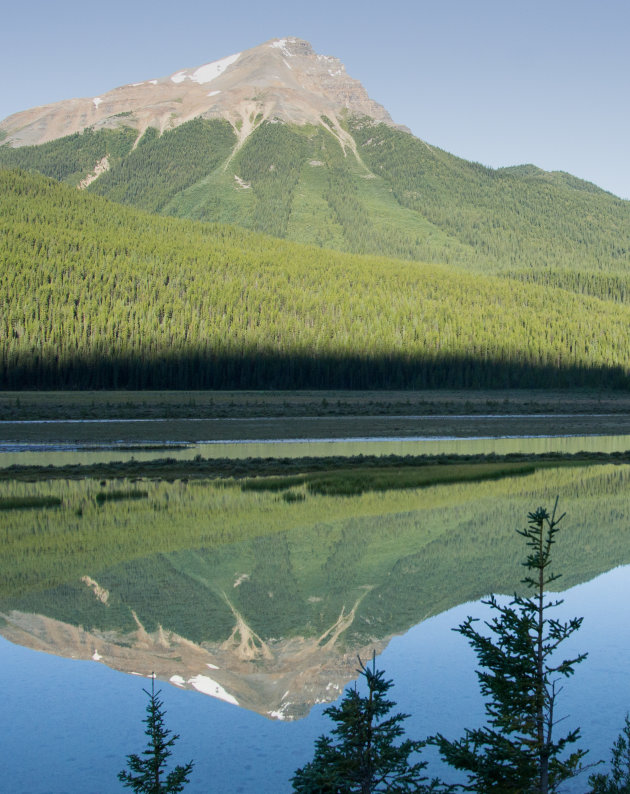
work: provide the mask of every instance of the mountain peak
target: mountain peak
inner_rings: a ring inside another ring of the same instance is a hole
[[[361,83],[348,75],[342,62],[334,56],[317,54],[309,42],[295,37],[284,37],[270,40],[251,49],[229,55],[195,67],[181,69],[165,77],[127,84],[95,97],[68,100],[28,110],[12,115],[0,123],[0,128],[5,134],[5,144],[15,146],[39,144],[89,128],[135,127],[140,137],[149,126],[162,132],[199,116],[226,119],[238,130],[241,139],[263,120],[276,120],[299,124],[322,124],[342,134],[340,120],[345,114],[366,116],[391,125],[392,121],[386,110],[370,98]]]
[[[272,39],[262,45],[278,49],[285,55],[289,57],[302,55],[311,56],[316,54],[309,42],[295,37],[287,37],[279,39]]]

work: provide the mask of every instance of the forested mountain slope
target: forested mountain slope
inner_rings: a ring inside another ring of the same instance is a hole
[[[567,174],[545,172],[530,166],[493,170],[455,157],[389,125],[355,117],[345,120],[347,140],[340,140],[332,125],[298,125],[260,120],[244,142],[226,119],[195,119],[161,134],[150,126],[134,147],[135,133],[128,128],[92,130],[35,147],[0,148],[0,164],[29,168],[77,186],[105,159],[108,167],[86,189],[150,211],[194,219],[235,224],[284,238],[339,250],[453,264],[477,272],[494,273],[623,302],[630,296],[630,203]]]
[[[232,227],[168,218],[127,207],[32,174],[0,168],[0,381],[4,388],[146,388],[411,387],[628,385],[630,358],[630,307],[509,279],[462,272],[452,267],[345,254],[297,244]]]

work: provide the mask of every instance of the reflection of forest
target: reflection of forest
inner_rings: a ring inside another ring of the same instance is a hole
[[[630,445],[629,436],[618,434],[629,430],[630,414],[623,423],[618,415],[586,418],[528,417],[516,420],[503,418],[443,421],[439,418],[406,419],[397,417],[361,419],[352,427],[352,420],[346,417],[333,419],[320,418],[267,421],[196,422],[192,427],[188,420],[171,420],[168,424],[140,422],[125,424],[110,421],[99,426],[100,446],[94,443],[95,424],[71,424],[72,434],[65,443],[58,441],[65,425],[51,425],[48,432],[55,434],[56,442],[41,443],[41,424],[30,427],[34,441],[20,444],[0,441],[3,466],[71,467],[110,463],[117,461],[157,461],[165,457],[182,462],[191,462],[199,458],[238,461],[270,458],[349,458],[358,456],[467,455],[528,455],[596,453],[625,453]],[[16,425],[6,421],[0,430],[12,439],[16,433]],[[216,439],[213,443],[189,441],[193,430],[197,437]],[[29,437],[29,429],[22,424],[19,428],[20,438]],[[268,440],[227,441],[240,438]],[[351,430],[364,438],[352,438]],[[277,437],[294,440],[277,442]],[[560,435],[562,431],[577,435]],[[136,472],[145,473],[136,465]],[[86,476],[100,476],[89,472]]]
[[[78,642],[90,656],[97,637],[106,663],[105,645],[126,647],[130,666],[141,660],[130,651],[141,643],[149,672],[151,654],[163,655],[162,674],[178,674],[177,660],[188,665],[186,648],[194,646],[196,662],[250,675],[287,675],[292,664],[292,686],[298,685],[300,663],[309,703],[327,696],[320,691],[336,668],[335,690],[351,677],[356,650],[385,645],[388,639],[431,615],[491,592],[512,592],[521,580],[522,544],[514,531],[525,524],[527,512],[560,496],[560,509],[568,511],[555,553],[563,589],[630,560],[630,466],[602,466],[550,469],[517,478],[339,498],[311,494],[301,486],[288,492],[243,491],[236,485],[175,482],[110,483],[61,481],[3,484],[1,496],[59,496],[62,507],[0,512],[2,611],[10,621],[0,630],[12,639],[40,633],[40,646],[61,654],[76,654]],[[27,613],[60,621],[45,627]],[[119,498],[134,491],[148,494],[142,499]],[[72,639],[69,626],[80,626],[83,634]],[[125,669],[120,650],[113,666]],[[263,703],[251,706],[270,711]],[[55,649],[53,634],[61,638]]]

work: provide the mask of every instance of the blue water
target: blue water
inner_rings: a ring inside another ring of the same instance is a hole
[[[129,752],[141,753],[145,746],[142,720],[147,699],[142,690],[147,680],[113,671],[99,663],[59,658],[13,645],[0,637],[0,697],[2,764],[0,790],[17,794],[106,794],[123,790],[116,778]],[[294,770],[311,758],[314,739],[330,727],[321,705],[314,708],[307,719],[290,723],[272,722],[259,715],[197,693],[161,684],[167,726],[180,735],[172,761],[182,764],[193,758],[196,764],[187,793],[201,792],[281,794],[290,791],[289,779]],[[580,725],[583,737],[580,747],[591,748],[590,760],[608,759],[610,745],[621,729],[626,711],[630,708],[630,677],[628,667],[630,636],[630,567],[624,566],[565,593],[564,616],[584,616],[583,628],[564,646],[565,656],[588,650],[589,657],[566,682],[558,703],[558,716],[569,715],[558,727],[558,734]],[[469,615],[484,616],[484,606],[467,603],[418,625],[401,637],[394,637],[377,662],[396,683],[391,693],[399,708],[412,714],[407,723],[408,734],[417,739],[438,731],[454,739],[466,728],[477,726],[483,718],[483,705],[476,688],[475,659],[463,637],[450,630]],[[565,790],[584,791],[587,786],[586,774]],[[448,778],[452,774],[438,763],[430,771]]]

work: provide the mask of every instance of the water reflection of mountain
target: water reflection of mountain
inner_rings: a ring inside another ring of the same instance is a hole
[[[630,466],[593,466],[545,470],[528,476],[487,482],[339,498],[315,496],[298,489],[289,502],[276,492],[247,492],[215,484],[58,482],[6,485],[10,496],[58,495],[62,507],[0,513],[0,531],[3,535],[1,611],[5,620],[0,632],[13,641],[62,655],[99,659],[116,669],[145,674],[153,670],[162,678],[215,695],[274,717],[303,717],[315,702],[334,699],[355,673],[357,651],[365,656],[428,616],[492,591],[511,592],[519,583],[523,550],[514,529],[523,525],[528,511],[559,496],[561,507],[569,513],[555,553],[563,588],[587,580],[613,566],[630,562]]]

